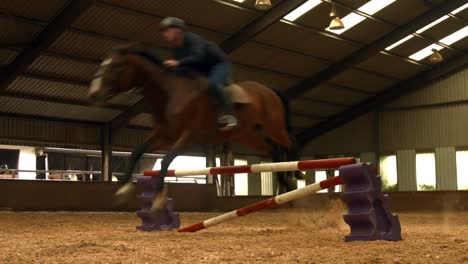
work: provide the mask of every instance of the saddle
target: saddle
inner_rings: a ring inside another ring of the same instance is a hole
[[[235,84],[230,84],[226,86],[225,87],[225,88],[228,92],[233,103],[244,104],[251,103],[252,100],[243,87]]]

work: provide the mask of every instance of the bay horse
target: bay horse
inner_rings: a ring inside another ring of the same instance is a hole
[[[102,62],[91,83],[88,97],[94,102],[104,103],[115,95],[128,91],[136,87],[142,87],[141,92],[151,111],[153,122],[153,129],[151,135],[131,153],[129,166],[124,177],[125,183],[116,194],[121,195],[128,195],[130,188],[134,189],[131,176],[136,164],[144,152],[155,150],[163,150],[167,151],[161,163],[160,177],[157,178],[156,188],[160,191],[164,188],[164,178],[171,162],[179,155],[191,148],[226,142],[236,142],[271,156],[274,162],[290,160],[296,160],[294,142],[290,136],[289,102],[279,90],[271,89],[259,83],[251,81],[240,82],[231,87],[233,100],[238,121],[238,126],[230,131],[219,131],[216,122],[217,105],[207,91],[207,82],[205,77],[188,69],[171,70],[164,67],[155,47],[149,44],[139,43],[132,43],[114,48],[109,57]],[[277,173],[279,194],[295,189],[294,181],[289,173]],[[296,178],[300,178],[300,174],[295,174]]]

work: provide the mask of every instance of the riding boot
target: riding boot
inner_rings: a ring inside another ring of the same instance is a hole
[[[220,130],[224,131],[228,131],[237,126],[237,119],[235,115],[233,104],[227,92],[222,85],[220,85],[215,87],[211,87],[212,93],[216,97],[217,101],[220,105],[220,110],[218,114],[217,122]]]

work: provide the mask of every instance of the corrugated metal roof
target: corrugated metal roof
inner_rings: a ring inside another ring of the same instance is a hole
[[[370,19],[365,19],[365,20],[348,30],[341,35],[344,37],[356,41],[356,42],[368,44],[373,42],[395,29],[395,27],[386,23],[381,22]]]
[[[40,26],[27,23],[21,22],[12,18],[7,17],[3,16],[0,16],[0,43],[6,43],[12,45],[23,45],[27,44],[36,37],[42,28]]]
[[[396,80],[389,79],[362,71],[357,69],[349,69],[338,75],[329,81],[329,82],[350,87],[357,89],[371,92],[376,93],[381,91],[387,88],[396,83]]]
[[[422,33],[424,35],[432,38],[436,40],[438,40],[442,39],[451,34],[467,26],[468,25],[468,21],[461,21],[457,19],[453,18],[448,18],[435,26],[427,30]]]
[[[5,49],[0,49],[0,64],[7,64],[11,63],[14,59],[16,57],[17,53],[16,51],[13,51]]]
[[[84,30],[101,33],[127,39],[133,39],[140,34],[158,25],[160,19],[135,15],[120,9],[111,8],[103,5],[95,5],[89,9],[74,23],[74,27]]]
[[[378,53],[367,60],[357,65],[357,67],[378,73],[383,74],[387,76],[391,76],[396,78],[402,80],[406,79],[426,69],[425,67],[412,63],[406,61],[394,56],[389,56],[384,54]]]
[[[8,0],[0,1],[0,10],[4,13],[20,16],[32,18],[44,21],[48,21],[61,9],[70,1],[68,0],[41,0],[39,4],[33,4],[31,0],[14,0],[10,1]]]
[[[307,98],[323,100],[331,102],[340,103],[348,105],[353,105],[358,103],[369,97],[365,94],[356,92],[338,87],[334,86],[330,84],[325,84],[317,87],[304,94],[303,97],[307,97]]]
[[[110,100],[109,99],[109,103],[115,104],[128,105],[132,105],[139,101],[139,100],[143,98],[144,97],[140,94],[134,91],[132,91],[130,92],[121,94],[116,96]]]
[[[271,87],[278,88],[282,88],[289,87],[299,82],[299,79],[289,76],[271,73],[271,72],[256,70],[238,65],[233,69],[233,79],[236,81],[243,81],[252,80]]]
[[[87,100],[88,87],[80,85],[75,85],[67,83],[49,81],[45,80],[40,80],[31,78],[23,77],[19,77],[8,87],[7,91],[13,91],[23,93],[29,95],[39,95],[54,96],[64,98],[76,99]]]
[[[391,50],[394,53],[403,57],[408,57],[414,53],[432,44],[434,44],[430,41],[425,39],[413,37],[409,40],[403,43]]]
[[[311,101],[301,100],[295,100],[291,102],[291,108],[298,111],[302,112],[306,114],[310,114],[320,116],[324,116],[324,117],[333,115],[338,113],[341,112],[346,109],[345,107],[341,107],[334,105]]]
[[[31,65],[28,69],[28,72],[33,73],[37,73],[48,74],[54,76],[74,79],[86,81],[90,80],[94,73],[96,72],[98,65],[60,58],[50,56],[46,55],[40,55]]]
[[[151,114],[147,113],[142,113],[135,117],[129,122],[130,124],[131,125],[148,127],[152,127],[152,118]]]
[[[255,66],[261,65],[264,68],[274,71],[287,73],[291,75],[305,77],[317,72],[325,67],[326,63],[318,60],[309,56],[305,56],[295,53],[254,43],[247,43],[232,53],[230,57],[235,62]]]
[[[330,60],[338,60],[356,50],[356,46],[343,41],[320,35],[303,28],[299,28],[282,22],[277,22],[263,32],[256,36],[256,41],[291,50],[295,50],[302,53],[313,55]]]
[[[120,112],[116,110],[102,108],[81,106],[45,102],[23,99],[4,97],[0,97],[0,112],[21,114],[41,116],[62,118],[76,120],[81,120],[101,122],[106,122],[110,120]]]
[[[311,118],[307,118],[302,116],[298,116],[292,115],[290,119],[293,127],[303,128],[312,126],[319,123],[320,121],[321,120]]]
[[[110,50],[114,47],[126,43],[118,40],[113,40],[106,38],[99,38],[95,36],[90,35],[75,31],[66,31],[57,39],[49,49],[50,50],[87,58],[102,59],[109,55]]]
[[[89,87],[87,86],[77,84],[73,84],[55,81],[41,80],[23,76],[16,79],[6,90],[27,95],[44,96],[55,97],[67,99],[73,99],[80,100],[84,102],[88,101],[88,93]],[[118,95],[109,101],[110,104],[121,105],[127,105],[129,106],[134,104],[142,98],[142,95],[136,92],[131,92]]]
[[[384,19],[399,25],[405,24],[412,20],[418,16],[428,11],[430,7],[429,7],[428,3],[423,0],[410,0],[412,1],[404,0],[400,0],[395,2],[390,6],[382,10],[375,14],[376,17]]]
[[[145,0],[133,1],[131,0],[104,0],[107,2],[151,14],[161,17],[170,16],[174,16],[179,17],[185,20],[189,23],[208,28],[218,31],[228,33],[233,33],[240,29],[244,25],[256,16],[250,12],[248,12],[233,8],[215,1],[209,0],[188,1],[184,0],[159,1]],[[206,15],[206,10],[209,10],[209,15]],[[212,22],[216,20],[216,24]]]

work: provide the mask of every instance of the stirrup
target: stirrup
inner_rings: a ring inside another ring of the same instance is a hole
[[[220,116],[217,120],[218,125],[220,126],[219,129],[219,130],[223,131],[227,131],[232,129],[237,126],[237,119],[234,115],[228,114],[229,115],[224,115]]]

